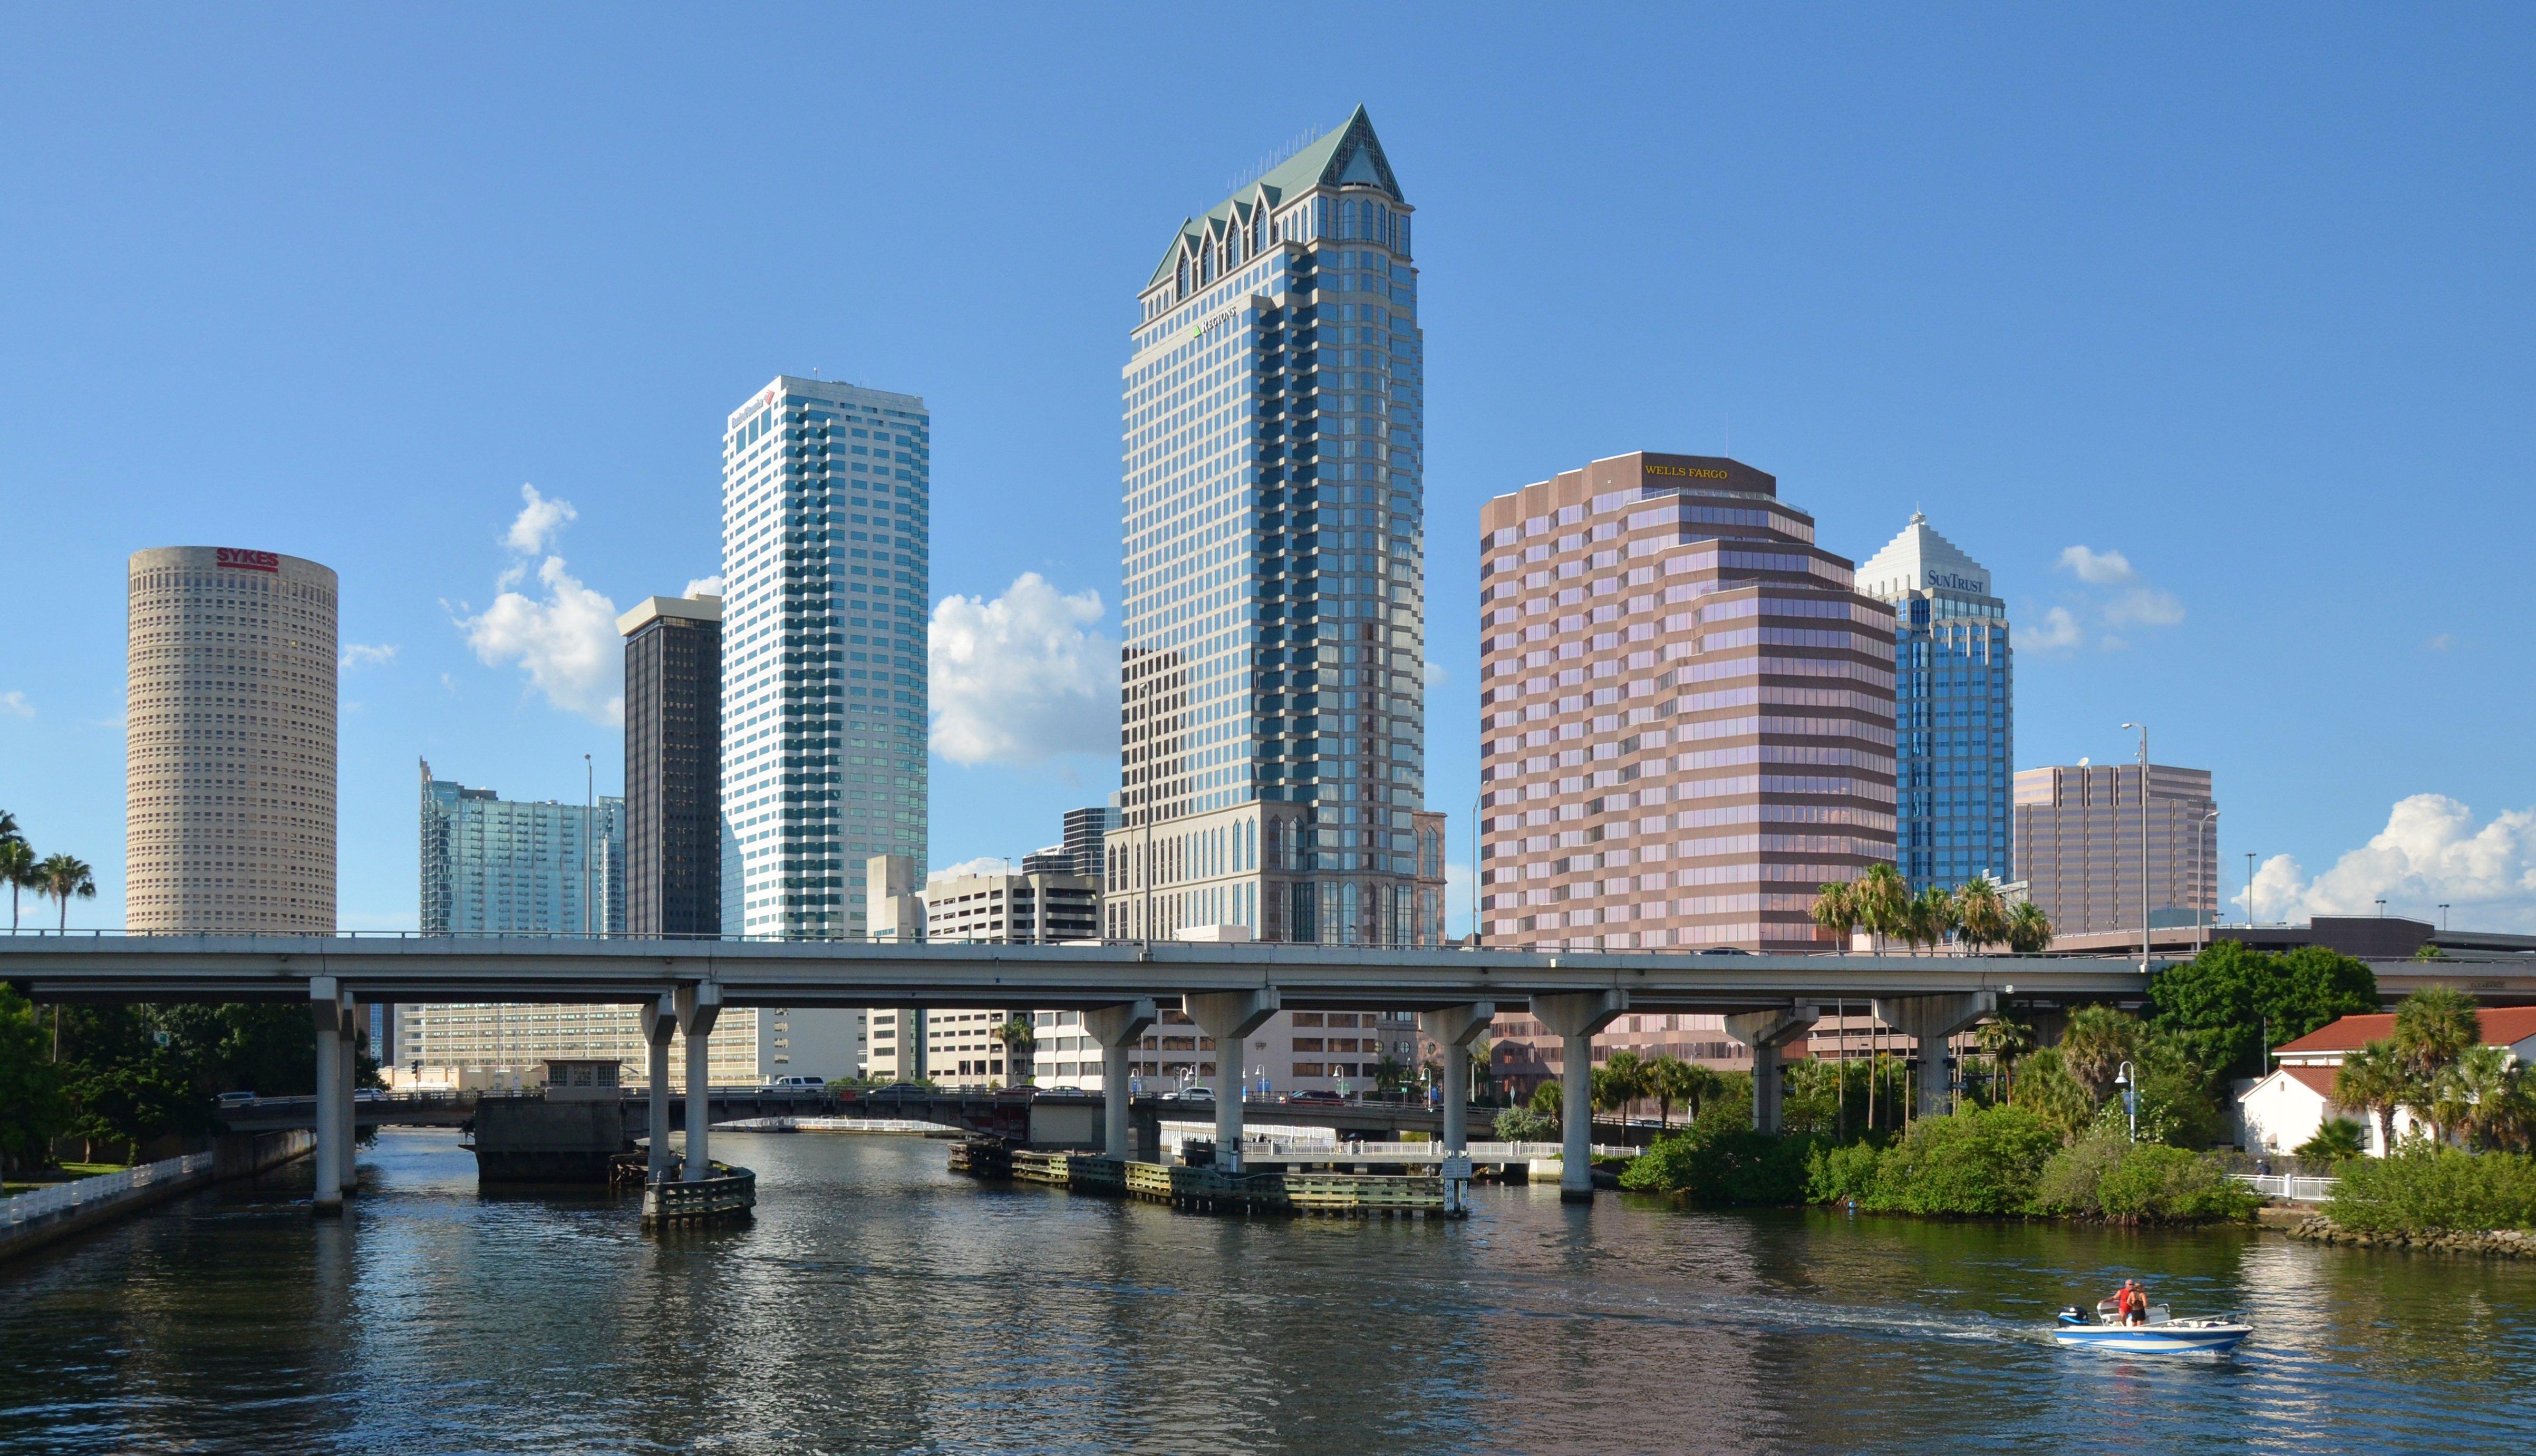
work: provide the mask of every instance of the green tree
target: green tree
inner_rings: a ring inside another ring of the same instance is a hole
[[[2047,1046],[2028,1055],[2016,1079],[2010,1101],[2011,1107],[2026,1111],[2065,1141],[2074,1140],[2092,1125],[2102,1101],[2069,1073],[2063,1049]]]
[[[2363,1155],[2366,1143],[2366,1129],[2361,1123],[2345,1118],[2329,1118],[2320,1123],[2315,1133],[2293,1150],[2295,1157],[2331,1166]]]
[[[2488,1150],[2526,1150],[2536,1116],[2521,1068],[2508,1048],[2479,1044],[2469,1047],[2435,1078],[2431,1102],[2438,1111],[2435,1120],[2441,1128],[2461,1130],[2473,1146]]]
[[[48,1163],[51,1142],[71,1126],[72,1108],[63,1084],[62,1068],[47,1057],[46,1041],[35,1019],[34,1008],[14,987],[0,981],[0,1167],[21,1168]]]
[[[2344,1108],[2367,1111],[2378,1124],[2381,1149],[2391,1151],[2395,1147],[2393,1115],[2410,1093],[2411,1078],[2393,1043],[2379,1040],[2347,1054],[2335,1071],[2333,1102]]]
[[[2081,1007],[2071,1013],[2060,1044],[2065,1070],[2100,1105],[2111,1094],[2122,1063],[2137,1057],[2142,1025],[2138,1018],[2116,1008],[2098,1005]]]
[[[123,1146],[128,1162],[136,1158],[140,1144],[164,1135],[191,1135],[212,1132],[218,1124],[209,1103],[178,1058],[160,1052],[87,1070],[70,1089],[80,1112],[71,1129],[73,1136]]]
[[[2396,1008],[2393,1043],[2408,1071],[2425,1085],[2469,1048],[2483,1042],[2478,1006],[2469,994],[2446,986],[2431,986],[2407,996]]]
[[[13,933],[20,927],[20,896],[22,891],[36,888],[37,859],[32,850],[24,839],[13,834],[0,839],[0,884],[5,884],[10,891]]]
[[[1010,1017],[996,1027],[992,1036],[1003,1045],[1008,1072],[1006,1085],[1010,1087],[1031,1086],[1030,1058],[1036,1047],[1035,1030],[1025,1014]]]
[[[2054,1130],[2024,1110],[2005,1108],[1977,1109],[1950,1115],[1920,1118],[1880,1159],[1870,1198],[1861,1201],[1870,1209],[1927,1214],[2001,1215],[2023,1212],[2032,1200],[2041,1170],[2061,1144]]]
[[[1870,867],[1852,887],[1851,896],[1860,923],[1875,938],[1877,951],[1881,952],[1885,941],[1905,935],[1910,927],[1911,898],[1906,881],[1890,863],[1879,863]]]
[[[1633,1050],[1621,1048],[1612,1051],[1604,1064],[1595,1070],[1593,1088],[1596,1107],[1600,1110],[1620,1112],[1645,1093],[1645,1066]]]
[[[1563,1101],[1563,1089],[1560,1081],[1553,1077],[1544,1081],[1536,1087],[1527,1104],[1533,1111],[1556,1121],[1560,1117]]]
[[[2049,948],[2056,932],[2044,911],[2030,901],[2020,901],[2008,913],[2006,927],[2006,942],[2012,951],[2029,954],[2039,953]]]
[[[59,928],[66,930],[68,901],[72,898],[95,899],[96,891],[91,866],[69,854],[57,854],[44,858],[36,867],[36,885],[39,895],[56,900],[60,909]]]
[[[1989,1017],[1975,1030],[1975,1044],[1991,1069],[1994,1086],[1992,1096],[1995,1101],[2003,1101],[2012,1089],[2014,1061],[2032,1047],[2032,1030],[2002,1014]]]
[[[1398,1094],[1404,1090],[1410,1079],[1410,1070],[1407,1064],[1394,1056],[1386,1054],[1378,1061],[1372,1074],[1376,1090],[1384,1094]]]
[[[2006,943],[2008,939],[2008,911],[1995,881],[1983,876],[1968,882],[1955,892],[1955,907],[1959,938],[1976,953]]]
[[[1858,925],[1860,918],[1853,886],[1850,882],[1832,881],[1820,885],[1810,911],[1812,920],[1819,927],[1831,932],[1836,949],[1845,953],[1849,948],[1851,937]]]
[[[1941,887],[1931,885],[1909,901],[1905,917],[1905,937],[1916,946],[1934,948],[1942,945],[1959,926],[1960,915],[1953,893]]]
[[[1678,1102],[1686,1108],[1690,1117],[1695,1120],[1703,1103],[1723,1089],[1723,1079],[1715,1070],[1701,1063],[1684,1061],[1665,1052],[1647,1063],[1646,1078],[1648,1094],[1658,1098],[1663,1121],[1669,1126],[1672,1106]]]

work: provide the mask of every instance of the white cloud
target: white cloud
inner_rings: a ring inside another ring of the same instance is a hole
[[[2393,806],[2385,829],[2310,880],[2293,856],[2276,855],[2256,871],[2253,909],[2266,922],[2298,921],[2315,915],[2372,915],[2377,901],[2384,898],[2387,911],[2437,922],[2437,905],[2449,904],[2452,923],[2488,929],[2536,928],[2536,809],[2504,811],[2476,828],[2470,807],[2443,794],[2426,793],[2405,797]]]
[[[2452,634],[2441,633],[2430,637],[2424,645],[2428,650],[2444,654],[2452,649],[2454,641]]]
[[[23,689],[0,693],[0,716],[32,719],[36,712],[29,702]]]
[[[368,645],[349,643],[344,645],[339,661],[339,668],[348,669],[361,665],[384,665],[394,661],[398,650],[395,645]]]
[[[490,665],[519,665],[551,705],[604,724],[622,723],[622,658],[614,622],[618,611],[613,601],[571,575],[561,555],[546,554],[534,570],[544,596],[535,599],[514,590],[531,574],[528,559],[517,561],[496,580],[499,594],[483,613],[456,618],[479,660]],[[511,549],[528,558],[544,549],[577,512],[567,500],[542,498],[533,485],[522,485],[524,505],[504,538]]]
[[[2086,634],[2066,607],[2053,606],[2045,612],[2039,624],[2018,626],[2012,629],[2018,651],[2054,652],[2073,648]]]
[[[1002,856],[983,856],[928,871],[927,882],[970,875],[1000,874],[1011,868],[1011,862]]]
[[[2104,608],[2104,615],[2109,622],[2121,624],[2133,623],[2154,626],[2170,626],[2179,624],[2185,619],[2185,608],[2180,600],[2164,590],[2142,585],[2124,593]]]
[[[1425,663],[1425,685],[1430,689],[1442,685],[1450,680],[1450,674],[1442,665],[1429,661]]]
[[[524,505],[507,532],[505,541],[511,550],[525,556],[534,556],[546,550],[563,526],[577,518],[577,511],[567,500],[543,498],[532,483],[524,483],[521,488]]]
[[[1105,613],[1098,592],[1063,595],[1036,573],[1025,573],[994,601],[952,595],[937,604],[930,622],[931,751],[965,767],[982,764],[1034,765],[1062,754],[1115,754],[1118,738],[1118,650],[1115,642],[1094,629]]]
[[[2071,545],[2064,549],[2059,560],[2059,568],[2073,572],[2081,581],[2094,585],[2106,585],[2123,583],[2133,579],[2133,571],[2126,558],[2118,549],[2099,553],[2083,545]]]
[[[682,594],[687,597],[709,596],[719,598],[725,596],[725,580],[718,574],[692,580],[686,586]]]

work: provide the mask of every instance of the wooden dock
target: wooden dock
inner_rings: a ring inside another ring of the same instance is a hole
[[[953,1147],[949,1170],[983,1179],[1008,1179],[1081,1192],[1129,1197],[1201,1213],[1280,1213],[1347,1217],[1447,1217],[1442,1178],[1430,1173],[1394,1174],[1272,1168],[1235,1173],[1215,1167],[1118,1161],[1078,1151],[1016,1149],[982,1138]]]

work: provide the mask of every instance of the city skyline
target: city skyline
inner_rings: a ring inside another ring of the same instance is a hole
[[[2520,288],[2504,232],[2407,227],[2442,195],[2511,197],[2526,163],[2476,140],[2494,97],[2473,67],[2440,97],[2406,96],[2310,57],[2192,126],[2153,111],[2118,154],[2067,126],[2064,104],[1985,80],[1971,94],[2029,124],[2005,156],[1916,101],[1874,115],[1928,157],[1883,175],[1860,105],[1836,99],[1909,38],[1837,39],[1799,50],[1739,32],[1753,67],[1731,84],[1824,100],[1767,137],[1603,98],[1571,120],[1525,101],[1475,112],[1455,95],[1504,95],[1514,56],[1448,47],[1431,83],[1339,78],[1110,158],[1092,143],[1128,125],[1120,107],[1095,105],[995,158],[973,129],[925,145],[914,224],[849,212],[841,268],[804,270],[780,320],[731,312],[740,249],[699,252],[657,194],[626,195],[623,216],[651,220],[611,251],[491,169],[488,195],[453,198],[401,142],[355,129],[337,145],[402,178],[412,259],[461,259],[454,239],[511,216],[535,222],[594,276],[537,296],[432,267],[357,328],[336,316],[374,233],[358,197],[316,196],[306,303],[266,310],[283,277],[250,259],[263,228],[208,213],[163,167],[222,176],[305,147],[238,135],[217,104],[160,158],[169,131],[93,109],[124,85],[73,66],[44,83],[49,105],[92,122],[24,184],[62,198],[112,177],[161,232],[223,218],[182,277],[118,254],[60,213],[5,244],[27,274],[55,280],[11,352],[10,473],[63,541],[21,568],[63,630],[0,651],[0,753],[49,770],[16,777],[10,802],[36,838],[98,866],[101,897],[70,908],[76,924],[123,920],[124,857],[110,766],[123,754],[121,615],[103,594],[121,555],[173,540],[228,541],[326,561],[344,574],[343,923],[411,924],[403,768],[420,753],[530,795],[572,797],[584,750],[607,755],[614,683],[582,661],[578,631],[613,606],[716,573],[709,471],[693,441],[748,381],[817,365],[948,402],[936,491],[967,534],[935,569],[932,837],[948,858],[1034,847],[1051,810],[1107,791],[1096,730],[1120,618],[1100,464],[1114,455],[1115,299],[1152,266],[1150,220],[1204,204],[1267,136],[1370,105],[1436,227],[1420,302],[1449,347],[1428,360],[1429,538],[1449,544],[1486,497],[1639,439],[1682,440],[1768,461],[1837,551],[1859,560],[1916,504],[1992,569],[2018,624],[2018,766],[2122,756],[2125,720],[2153,723],[2163,754],[2228,781],[2222,908],[2238,913],[2244,849],[2298,857],[2299,882],[2264,886],[2261,909],[2401,909],[2526,923],[2529,791],[2505,746],[2523,692],[2488,630],[2526,507],[2494,486],[2518,453],[2504,417],[2526,373],[2476,321]],[[160,409],[191,443],[183,478],[149,478],[90,448],[108,421],[70,386],[106,362],[79,326],[93,319],[189,377]],[[1446,812],[1476,773],[1477,656],[1466,565],[1446,550],[1430,583],[1429,806]],[[2255,157],[2270,187],[2308,197],[2324,162],[2374,178],[2330,240],[2232,211],[2223,182]],[[2123,46],[2078,76],[2016,32],[1987,42],[2087,103],[2172,60]],[[1068,296],[1050,298],[958,185],[1074,243]],[[292,86],[239,85],[258,63],[216,42],[183,46],[185,62],[273,118],[308,104]],[[672,254],[683,260],[655,338],[587,325],[600,293],[655,290]],[[2457,709],[2392,718],[2339,711],[2356,668]],[[2383,604],[2358,627],[2325,632],[2314,584],[2367,577]],[[2106,204],[2200,260],[2080,239]],[[2366,134],[2303,95],[2371,95],[2420,126]],[[1661,271],[1588,268],[1595,231],[1660,244]],[[575,412],[527,408],[537,376],[592,378],[609,377]],[[1497,206],[1516,176],[1548,177],[1554,235]],[[186,95],[171,34],[126,55],[132,75]],[[2347,524],[2395,480],[2422,506],[2363,536]],[[664,103],[728,144],[740,122],[684,92]],[[2145,176],[2124,160],[2189,135],[2201,158]],[[1483,299],[1514,278],[1541,306],[1521,319],[1492,316]],[[2316,346],[2251,356],[2246,340],[2280,322]],[[2222,71],[2256,38],[2227,32],[2190,63]],[[1839,245],[1827,218],[1867,214],[1893,231]],[[1627,65],[1652,77],[1677,49],[1661,32]],[[341,421],[410,442],[382,461]],[[398,356],[394,389],[341,360]],[[2406,161],[2437,134],[2447,184]],[[1024,67],[1016,93],[1045,101],[1063,84]],[[2221,277],[2260,256],[2264,286],[2231,289]],[[1932,244],[1988,235],[1955,264]],[[1731,213],[1736,236],[1685,225]],[[451,222],[407,215],[437,196]]]

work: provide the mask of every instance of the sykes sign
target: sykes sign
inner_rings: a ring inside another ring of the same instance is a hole
[[[216,549],[216,563],[219,568],[250,570],[278,574],[281,558],[277,552],[223,547]]]

